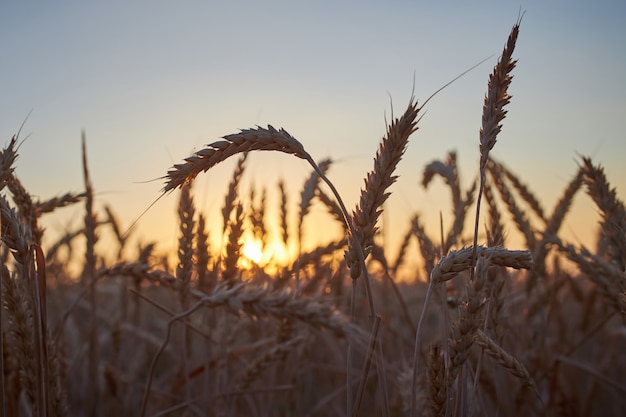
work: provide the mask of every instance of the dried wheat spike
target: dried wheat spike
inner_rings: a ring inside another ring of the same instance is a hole
[[[367,256],[372,245],[376,229],[376,223],[382,211],[381,207],[390,194],[387,190],[397,179],[394,172],[407,147],[410,135],[417,130],[417,115],[420,109],[412,98],[406,110],[400,118],[393,121],[388,128],[386,136],[382,140],[374,160],[374,169],[369,172],[365,180],[365,188],[361,190],[360,200],[352,215],[356,234],[361,245],[363,253]],[[346,256],[346,260],[350,268],[351,278],[356,279],[362,274],[357,250],[353,246],[353,242],[351,238]]]
[[[299,141],[282,128],[277,130],[269,124],[267,128],[258,127],[254,129],[248,129],[242,130],[238,133],[224,136],[222,141],[215,142],[185,159],[184,163],[175,165],[165,176],[166,183],[162,191],[164,193],[168,192],[195,178],[200,172],[205,172],[214,166],[232,156],[239,153],[258,150],[263,151],[278,151],[294,155],[300,158],[309,160],[310,157]]]
[[[498,208],[493,193],[491,184],[486,184],[483,190],[486,203],[487,203],[489,215],[489,228],[490,242],[489,246],[500,245],[504,245],[505,241],[503,231],[504,230],[503,226],[502,217]]]
[[[626,210],[623,203],[617,197],[616,189],[611,187],[605,176],[604,169],[600,166],[594,166],[590,158],[583,158],[583,164],[582,169],[584,173],[584,181],[588,189],[588,193],[592,198],[600,210],[602,215],[602,235],[609,240],[609,255],[612,259],[622,271],[626,269]]]
[[[239,382],[236,383],[237,390],[242,391],[248,389],[251,385],[273,362],[278,361],[296,348],[305,338],[301,336],[299,336],[275,345],[270,349],[264,352],[250,364],[247,367],[239,378]]]
[[[29,251],[32,238],[31,229],[26,225],[20,221],[20,217],[16,211],[10,206],[4,195],[0,195],[0,224],[2,228],[1,233],[1,240],[10,250],[15,260],[21,265],[26,267],[29,255]]]
[[[455,245],[456,245],[461,238],[463,228],[468,211],[474,202],[475,193],[477,189],[478,183],[476,179],[467,191],[464,199],[460,200],[458,205],[454,207],[454,222],[446,237],[444,246],[442,252],[445,253]]]
[[[534,232],[525,213],[517,204],[509,188],[503,180],[500,168],[496,164],[488,163],[488,169],[491,175],[491,178],[502,199],[505,203],[518,229],[523,235],[526,241],[527,247],[533,251],[536,246],[536,239],[534,235]]]
[[[98,278],[105,276],[127,276],[142,279],[146,279],[156,284],[177,290],[180,284],[176,277],[162,270],[153,270],[151,265],[141,262],[130,263],[126,262],[121,262],[109,268],[104,268],[98,271]]]
[[[461,305],[459,313],[459,319],[453,323],[449,342],[450,356],[450,363],[446,377],[448,387],[450,387],[457,376],[461,368],[466,361],[474,341],[474,334],[479,328],[484,319],[482,312],[484,305],[484,298],[487,280],[487,275],[489,267],[493,258],[493,253],[487,254],[484,251],[478,255],[475,278],[467,287],[467,301]]]
[[[498,166],[500,172],[509,180],[513,187],[538,217],[545,223],[546,220],[543,208],[534,194],[519,178],[504,165],[491,159],[492,163]]]
[[[278,182],[278,188],[279,190],[281,203],[280,204],[280,227],[282,240],[285,247],[288,247],[289,233],[288,228],[287,217],[287,195],[283,179]]]
[[[425,263],[425,268],[427,275],[430,275],[434,267],[435,260],[439,256],[439,250],[427,235],[423,227],[419,221],[419,217],[417,214],[411,219],[412,230],[418,241],[419,248]]]
[[[546,227],[542,235],[541,240],[536,247],[533,253],[533,258],[535,262],[535,267],[527,282],[527,291],[533,288],[538,277],[545,274],[545,266],[546,258],[549,252],[549,243],[554,240],[573,201],[573,198],[580,188],[583,182],[583,170],[581,168],[570,182],[555,207],[552,214],[546,221]]]
[[[211,257],[209,243],[209,236],[205,224],[206,222],[204,214],[199,214],[196,230],[196,240],[197,244],[196,251],[196,270],[198,278],[197,283],[198,289],[202,291],[208,291],[212,289],[215,284],[211,278],[213,274],[208,270]]]
[[[219,284],[209,295],[192,292],[193,295],[197,295],[197,303],[188,310],[172,320],[179,320],[185,318],[201,307],[216,308],[221,307],[238,316],[243,314],[252,318],[271,316],[282,319],[294,319],[320,329],[325,328],[347,338],[355,338],[361,342],[367,341],[367,336],[361,328],[350,322],[350,319],[330,303],[311,297],[294,297],[294,293],[290,288],[277,291],[268,286],[261,286],[239,283],[229,289],[226,285]]]
[[[8,180],[13,174],[13,165],[17,157],[17,151],[16,147],[17,143],[17,136],[13,136],[8,146],[0,152],[0,191],[5,187]]]
[[[222,280],[230,287],[234,285],[238,282],[238,263],[240,258],[242,245],[243,227],[244,218],[243,207],[240,203],[237,203],[235,211],[235,219],[229,223],[229,235],[226,247],[226,254],[223,260]]]
[[[244,172],[245,171],[248,152],[244,152],[238,160],[230,182],[228,187],[228,191],[225,197],[224,204],[221,211],[222,213],[223,223],[222,234],[224,235],[228,227],[233,210],[236,208],[236,202],[238,198],[239,185]]]
[[[341,224],[341,226],[346,232],[348,229],[341,208],[338,203],[327,194],[325,193],[318,187],[316,190],[316,196],[326,207],[330,215]]]
[[[45,213],[49,213],[53,211],[58,208],[65,207],[72,204],[77,203],[81,201],[86,197],[85,193],[67,193],[60,196],[51,198],[45,201],[39,201],[35,202],[35,208],[38,216]]]
[[[300,195],[300,201],[298,223],[298,233],[299,245],[301,245],[302,234],[302,230],[304,218],[308,213],[310,209],[312,201],[319,184],[320,176],[317,171],[314,170],[306,181]],[[329,158],[321,161],[318,165],[319,168],[325,176],[328,171],[333,161]]]
[[[34,339],[34,320],[32,304],[27,285],[27,280],[15,273],[11,273],[4,265],[0,265],[0,274],[2,282],[2,293],[3,303],[2,307],[7,313],[8,345],[12,347],[13,352],[19,364],[19,383],[31,406],[36,409],[37,374],[36,370],[37,364],[36,347]]]
[[[21,183],[19,179],[14,174],[8,178],[7,185],[13,196],[13,200],[16,205],[23,220],[28,226],[30,228],[33,241],[33,243],[40,245],[43,232],[38,225],[38,214],[34,203],[30,194]]]
[[[188,294],[190,289],[193,266],[193,257],[194,251],[193,247],[195,220],[194,222],[195,209],[191,192],[192,183],[182,185],[178,211],[180,234],[177,253],[178,257],[178,263],[176,271],[176,276],[180,283],[179,292],[181,304],[183,308],[187,307]]]
[[[514,26],[509,36],[501,57],[489,77],[488,86],[488,92],[484,100],[482,120],[482,127],[480,130],[480,163],[481,169],[485,167],[487,163],[490,150],[495,146],[497,136],[501,130],[502,125],[500,124],[505,117],[507,112],[504,108],[510,101],[511,97],[508,93],[508,88],[511,82],[513,76],[510,74],[516,65],[517,60],[512,60],[512,56],[519,32],[519,20]]]
[[[559,243],[559,250],[564,253],[569,259],[577,264],[580,270],[586,274],[598,287],[603,295],[605,295],[617,310],[626,316],[626,297],[623,296],[626,294],[626,272],[614,264],[598,256],[591,254],[586,248],[582,247],[578,251],[571,245],[564,246]]]
[[[497,344],[488,336],[480,330],[477,330],[475,337],[475,341],[479,346],[483,348],[488,355],[493,358],[496,362],[510,373],[523,381],[525,385],[529,387],[533,392],[539,395],[534,381],[525,367],[514,357]]]
[[[427,374],[428,400],[432,417],[433,416],[445,416],[447,393],[447,388],[445,379],[446,375],[445,362],[445,358],[440,346],[438,345],[433,345],[430,349],[427,362]]]
[[[431,273],[430,279],[436,284],[446,281],[455,277],[458,273],[469,269],[471,266],[473,247],[467,247],[456,251],[453,250],[443,257],[434,268]],[[477,256],[483,255],[489,257],[491,264],[519,269],[531,269],[533,265],[531,252],[524,250],[511,250],[496,247],[490,248],[479,246],[476,249]]]
[[[250,193],[250,213],[248,217],[252,227],[252,232],[255,238],[259,240],[264,248],[267,242],[268,236],[268,231],[265,218],[267,203],[267,189],[264,187],[262,188],[261,197],[258,205],[255,204],[255,188],[252,186]]]

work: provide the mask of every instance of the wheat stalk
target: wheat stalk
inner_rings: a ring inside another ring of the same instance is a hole
[[[83,285],[89,289],[90,312],[91,318],[89,354],[88,364],[90,384],[88,390],[89,394],[88,407],[89,412],[93,415],[96,411],[98,406],[98,398],[97,394],[99,390],[98,375],[99,351],[97,313],[98,308],[95,287],[96,260],[95,247],[98,238],[96,231],[97,222],[96,215],[93,210],[94,199],[93,190],[88,167],[87,159],[86,136],[83,130],[81,139],[83,174],[86,196],[85,201],[84,234],[86,239],[85,256],[85,263],[81,278]]]

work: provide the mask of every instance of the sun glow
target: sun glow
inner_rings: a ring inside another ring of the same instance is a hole
[[[247,239],[243,245],[242,252],[245,257],[256,264],[260,264],[264,257],[263,249],[261,242],[255,239]]]
[[[240,260],[240,266],[246,269],[251,269],[256,266],[262,267],[265,271],[269,273],[287,265],[291,262],[291,256],[288,250],[282,243],[275,241],[268,242],[264,245],[260,240],[252,237],[246,237],[242,245],[242,256]]]

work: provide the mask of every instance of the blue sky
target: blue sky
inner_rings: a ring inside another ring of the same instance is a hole
[[[626,174],[623,162],[626,150],[623,126],[626,93],[625,2],[536,1],[532,2],[317,1],[219,2],[114,1],[102,2],[4,2],[0,8],[0,134],[7,143],[30,112],[21,134],[29,137],[20,149],[17,174],[32,193],[43,199],[82,188],[80,157],[80,132],[86,130],[91,173],[100,204],[109,203],[127,226],[158,196],[163,181],[144,182],[163,176],[171,166],[201,147],[239,129],[269,124],[289,130],[315,158],[332,157],[337,160],[329,175],[352,208],[391,114],[391,102],[396,114],[403,112],[415,84],[415,95],[421,102],[442,85],[484,58],[493,57],[443,91],[425,107],[426,113],[399,169],[401,176],[387,207],[390,235],[401,236],[412,211],[421,212],[433,233],[439,229],[439,211],[450,212],[447,191],[440,183],[425,191],[419,187],[423,166],[433,159],[443,159],[447,151],[457,149],[464,185],[476,175],[478,133],[487,78],[521,9],[525,11],[515,55],[519,60],[511,87],[513,98],[493,155],[510,167],[538,194],[549,212],[575,170],[579,153],[605,165],[609,179],[623,197]],[[301,161],[287,155],[252,154],[244,184],[273,189],[279,178],[286,179],[295,201],[310,169]],[[164,198],[141,219],[136,235],[159,241],[163,249],[175,245],[177,233],[175,212],[176,194]],[[200,208],[212,214],[221,206],[234,159],[200,177],[195,190]],[[567,226],[573,240],[587,241],[591,236],[596,212],[586,196],[578,196],[575,214]],[[78,223],[79,208],[67,209],[46,224],[52,233]]]

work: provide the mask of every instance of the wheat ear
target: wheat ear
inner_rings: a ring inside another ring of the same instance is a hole
[[[211,279],[212,274],[208,269],[211,256],[210,253],[209,240],[209,236],[206,230],[206,220],[204,215],[200,212],[198,219],[196,230],[196,255],[197,261],[196,266],[196,270],[198,278],[197,284],[199,291],[208,291],[212,289],[215,284],[214,280]]]
[[[536,246],[536,241],[533,230],[525,213],[518,205],[509,188],[502,177],[502,172],[500,167],[495,164],[491,163],[487,166],[494,184],[499,193],[501,198],[505,203],[518,229],[523,235],[526,241],[527,247],[534,250]]]
[[[306,181],[300,195],[299,213],[297,227],[298,249],[298,256],[295,262],[296,266],[295,269],[296,275],[295,273],[296,288],[300,290],[300,256],[302,252],[302,248],[303,226],[304,218],[310,209],[312,201],[315,195],[315,192],[318,187],[320,179],[320,174],[314,170]],[[326,159],[317,164],[323,174],[327,173],[332,163],[332,159]]]
[[[194,220],[195,210],[191,191],[192,183],[187,183],[181,189],[180,199],[178,207],[179,226],[180,234],[177,253],[178,257],[178,262],[176,272],[176,276],[180,283],[179,290],[179,295],[181,306],[185,310],[188,306],[188,297],[191,284],[191,280],[193,268],[193,258],[194,250],[193,246],[195,221]]]
[[[590,158],[583,158],[583,164],[582,168],[584,175],[584,181],[587,187],[588,193],[601,211],[602,217],[601,229],[603,236],[609,241],[609,255],[612,259],[622,271],[626,269],[626,210],[623,203],[617,197],[616,190],[610,186],[605,176],[602,166],[594,166]]]
[[[164,193],[179,187],[184,183],[196,177],[200,172],[204,172],[221,162],[236,154],[255,150],[268,151],[278,151],[294,155],[303,159],[311,158],[300,143],[284,129],[275,130],[270,124],[267,129],[263,128],[241,130],[239,133],[224,136],[222,141],[215,142],[185,159],[184,163],[175,165],[165,176],[166,184],[163,189]]]
[[[475,336],[475,342],[491,357],[501,366],[513,375],[520,379],[540,398],[536,385],[526,368],[513,356],[507,352],[481,330],[477,330]]]
[[[549,243],[555,239],[564,219],[570,208],[574,197],[583,184],[583,172],[580,168],[575,176],[570,182],[563,193],[561,197],[558,201],[551,215],[547,220],[545,229],[542,235],[541,240],[537,245],[533,253],[533,258],[535,263],[535,267],[532,274],[529,275],[526,285],[527,292],[534,287],[538,277],[545,273],[545,266],[546,258],[549,252]]]
[[[382,140],[374,160],[374,169],[368,173],[365,182],[365,188],[361,190],[359,202],[353,213],[354,226],[360,242],[363,253],[367,256],[373,244],[373,239],[377,229],[376,224],[381,212],[382,205],[390,195],[387,189],[398,179],[394,174],[397,165],[405,152],[410,135],[417,130],[417,116],[420,109],[412,98],[405,112],[399,119],[395,119],[389,126],[386,135]],[[351,278],[355,279],[359,277],[362,272],[359,265],[356,249],[350,245],[345,257],[350,269]]]
[[[545,223],[546,221],[544,210],[534,193],[530,190],[528,186],[521,181],[511,170],[501,163],[491,159],[491,162],[498,166],[500,172],[506,177],[513,187],[522,198],[525,201],[535,214],[538,217]]]
[[[280,228],[283,245],[288,249],[289,234],[287,218],[287,206],[288,204],[287,199],[287,195],[283,179],[278,182],[278,186],[280,197]]]
[[[17,158],[17,136],[13,136],[10,142],[0,153],[0,190],[4,189],[8,180],[13,174],[14,169],[13,166],[14,163]]]
[[[446,371],[445,366],[445,358],[440,346],[438,345],[433,345],[430,349],[427,364],[427,376],[428,398],[431,414],[433,416],[437,416],[441,417],[445,416],[447,397],[447,386],[445,380]]]
[[[222,231],[223,235],[225,234],[229,225],[232,212],[235,208],[238,195],[239,186],[243,174],[245,170],[248,153],[244,152],[238,160],[230,182],[228,187],[228,191],[225,197],[224,204],[222,208],[223,227]]]
[[[482,125],[479,136],[480,164],[479,163],[480,177],[479,192],[476,201],[476,213],[473,246],[477,246],[478,233],[481,199],[485,183],[485,169],[489,158],[489,154],[496,142],[497,136],[501,130],[501,123],[506,116],[507,111],[503,109],[510,101],[511,97],[507,91],[512,79],[511,73],[515,66],[517,61],[513,60],[512,56],[518,36],[521,16],[510,33],[502,54],[492,73],[490,74],[488,84],[488,91],[484,101],[482,119]],[[477,253],[472,253],[472,265],[475,261]],[[470,275],[473,277],[473,270]]]

